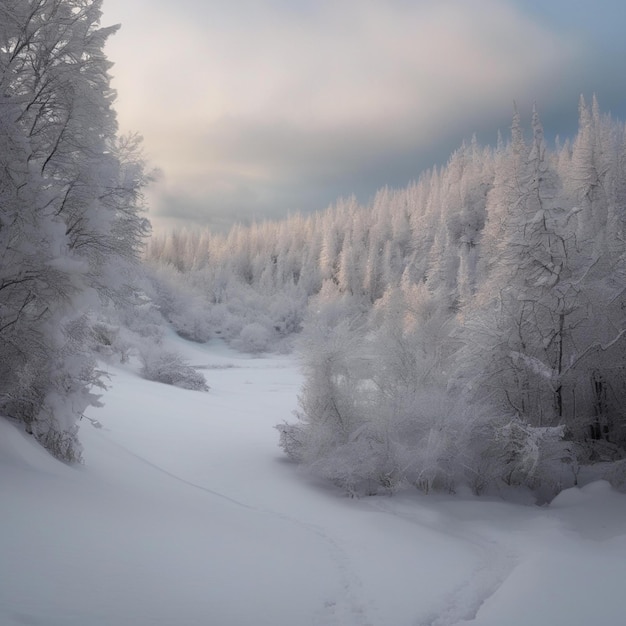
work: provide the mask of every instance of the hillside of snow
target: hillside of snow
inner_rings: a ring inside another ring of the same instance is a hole
[[[562,492],[549,506],[537,507],[469,496],[426,496],[413,492],[353,500],[311,478],[283,458],[273,425],[292,418],[301,381],[295,358],[286,356],[253,358],[234,353],[217,341],[199,346],[170,336],[168,340],[203,371],[212,390],[205,394],[141,380],[132,367],[110,369],[110,381],[100,409],[91,408],[80,426],[86,464],[70,467],[55,460],[12,424],[0,419],[0,626],[33,626],[449,626],[468,623],[483,626],[620,626],[626,614],[626,498],[602,482]]]

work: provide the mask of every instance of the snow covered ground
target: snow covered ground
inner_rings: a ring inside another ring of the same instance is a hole
[[[194,364],[202,365],[211,388],[209,394],[183,390],[142,380],[131,369],[111,369],[111,384],[102,409],[91,409],[81,426],[86,465],[72,468],[57,462],[9,423],[0,419],[0,626],[311,626],[444,626],[470,623],[476,626],[620,626],[626,623],[626,499],[603,482],[564,492],[549,506],[539,508],[465,496],[423,496],[415,492],[388,497],[350,499],[310,478],[282,457],[273,425],[292,416],[301,379],[292,357],[251,358],[233,353],[218,342],[198,346],[169,337]]]

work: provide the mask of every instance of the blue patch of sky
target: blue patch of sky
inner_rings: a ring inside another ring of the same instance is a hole
[[[576,117],[576,99],[581,93],[589,101],[594,93],[598,98],[602,111],[611,113],[622,120],[626,120],[626,82],[623,78],[623,60],[626,55],[626,38],[624,34],[624,0],[597,0],[593,3],[588,0],[512,0],[524,13],[557,33],[573,37],[576,42],[584,47],[584,55],[579,68],[572,68],[569,78],[561,83],[557,80],[551,88],[562,91],[562,106],[544,112],[543,119],[548,138],[553,138],[555,134],[570,135],[570,129]]]

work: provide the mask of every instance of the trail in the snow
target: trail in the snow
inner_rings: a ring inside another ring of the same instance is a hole
[[[453,626],[474,620],[483,604],[497,592],[517,565],[517,556],[496,542],[470,530],[458,531],[458,526],[451,522],[445,523],[439,517],[436,522],[426,520],[424,515],[399,511],[397,507],[386,506],[374,500],[370,505],[381,512],[401,518],[421,528],[427,528],[446,534],[472,546],[480,560],[480,564],[466,581],[444,596],[440,605],[437,609],[418,619],[415,626]]]
[[[336,540],[332,538],[324,528],[271,509],[248,504],[218,491],[191,481],[175,474],[139,455],[100,431],[102,438],[140,463],[186,486],[225,501],[233,505],[261,515],[267,515],[296,526],[316,536],[327,545],[330,557],[339,574],[340,586],[335,597],[328,598],[315,617],[315,626],[346,626],[350,624],[357,626],[374,626],[381,623],[379,620],[372,622],[370,615],[377,612],[371,601],[364,598],[363,584],[351,563],[349,557]]]

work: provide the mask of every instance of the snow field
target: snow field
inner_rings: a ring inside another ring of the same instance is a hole
[[[8,422],[0,421],[0,624],[42,626],[308,626],[447,626],[469,623],[479,626],[620,626],[626,609],[626,499],[602,482],[562,493],[551,505],[542,508],[464,496],[423,496],[413,491],[393,496],[353,500],[305,475],[282,457],[273,425],[291,418],[301,380],[293,357],[250,358],[231,352],[220,343],[190,344],[171,336],[167,339],[193,363],[202,366],[212,391],[207,394],[144,381],[129,367],[111,369],[110,388],[103,398],[107,406],[87,413],[102,429],[83,419],[80,436],[86,450],[84,467],[61,465]]]

